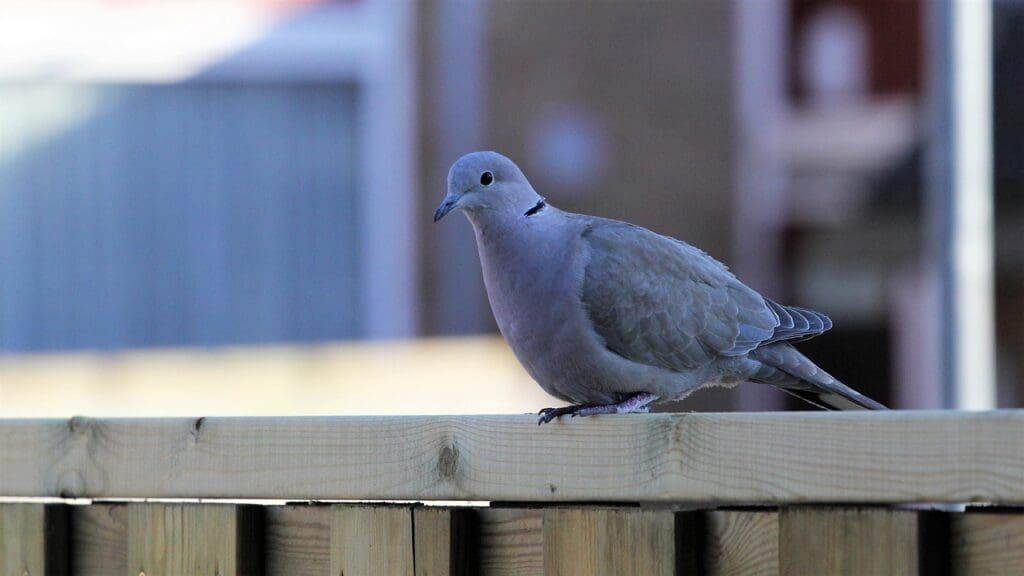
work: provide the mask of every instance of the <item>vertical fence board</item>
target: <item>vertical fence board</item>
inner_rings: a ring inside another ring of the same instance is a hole
[[[478,544],[476,560],[480,574],[484,576],[526,576],[543,573],[544,564],[544,541],[543,528],[544,510],[539,508],[488,508],[476,510],[476,525],[478,533]]]
[[[177,576],[183,574],[207,574],[223,576],[239,576],[258,575],[262,573],[262,512],[258,507],[217,504],[132,504],[127,506],[128,544],[128,569],[130,574],[144,574],[148,576]]]
[[[292,505],[288,506],[272,506],[267,508],[265,521],[266,571],[267,576],[321,576],[330,574],[331,556],[331,520],[332,508],[327,506]]]
[[[415,576],[461,576],[475,573],[474,562],[477,545],[476,532],[474,524],[475,517],[472,510],[447,508],[417,507],[413,509]]]
[[[71,516],[72,564],[75,572],[74,576],[107,576],[125,573],[128,566],[126,506],[122,504],[94,504],[86,506],[75,506],[70,508]]]
[[[67,575],[67,532],[66,507],[62,505],[53,505],[18,503],[0,504],[0,574],[58,576]]]
[[[707,534],[706,567],[707,573],[716,576],[779,576],[779,513],[775,511],[744,511],[723,510],[705,512]]]
[[[1024,513],[985,512],[969,512],[955,515],[951,518],[951,562],[954,574],[973,575],[1024,574]]]
[[[779,552],[780,570],[781,574],[816,576],[827,574],[858,576],[868,574],[918,574],[919,525],[917,513],[909,510],[853,508],[792,508],[781,510],[779,524]]]
[[[414,576],[412,511],[410,507],[392,506],[359,506],[340,505],[332,507],[330,575],[388,574],[398,576]]]
[[[452,575],[599,574],[817,575],[822,574],[1024,574],[1024,515],[1005,509],[954,514],[885,508],[798,507],[776,510],[720,510],[685,512],[636,508],[487,508],[475,509],[392,506],[244,506],[200,503],[192,504],[95,504],[87,506],[0,503],[0,575],[65,575],[72,566],[75,576],[208,574],[222,576],[255,574],[301,576],[381,573],[416,576]]]
[[[546,509],[544,516],[544,574],[549,575],[588,574],[597,575],[637,574],[672,576],[676,570],[675,513],[668,510],[646,510],[635,508],[559,509]]]

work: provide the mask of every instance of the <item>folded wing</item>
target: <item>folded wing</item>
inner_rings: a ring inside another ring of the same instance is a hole
[[[700,367],[720,356],[743,355],[766,343],[809,338],[831,328],[831,322],[826,316],[806,309],[782,306],[764,298],[737,280],[726,267],[703,252],[687,244],[626,223],[593,218],[583,235],[589,250],[581,297],[595,330],[604,340],[608,349],[630,360],[678,371]]]

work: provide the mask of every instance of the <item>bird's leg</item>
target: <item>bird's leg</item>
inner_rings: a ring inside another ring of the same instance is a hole
[[[626,413],[637,412],[646,412],[650,409],[648,405],[659,398],[655,395],[647,393],[638,393],[617,404],[601,405],[580,407],[572,413],[572,417],[581,416],[587,416],[599,414]]]
[[[617,404],[599,405],[573,405],[557,408],[546,408],[540,411],[539,424],[547,423],[563,415],[571,415],[571,417],[618,413],[632,413],[636,412],[645,413],[649,411],[649,404],[659,398],[655,395],[647,393],[638,393]]]

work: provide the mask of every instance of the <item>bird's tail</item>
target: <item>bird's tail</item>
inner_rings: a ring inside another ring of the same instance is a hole
[[[752,377],[752,381],[773,385],[796,397],[827,410],[888,410],[885,406],[850,388],[820,368],[788,343],[778,343],[756,349],[749,354],[750,358],[759,362],[761,366]]]

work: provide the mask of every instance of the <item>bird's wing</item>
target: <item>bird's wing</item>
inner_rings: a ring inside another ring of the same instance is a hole
[[[703,366],[718,357],[746,354],[762,343],[771,340],[780,324],[780,316],[766,299],[737,280],[727,268],[703,252],[687,244],[626,223],[595,218],[584,228],[583,237],[589,250],[589,259],[585,269],[581,297],[595,330],[605,341],[607,348],[630,360],[679,371]],[[791,320],[790,329],[797,325]]]

